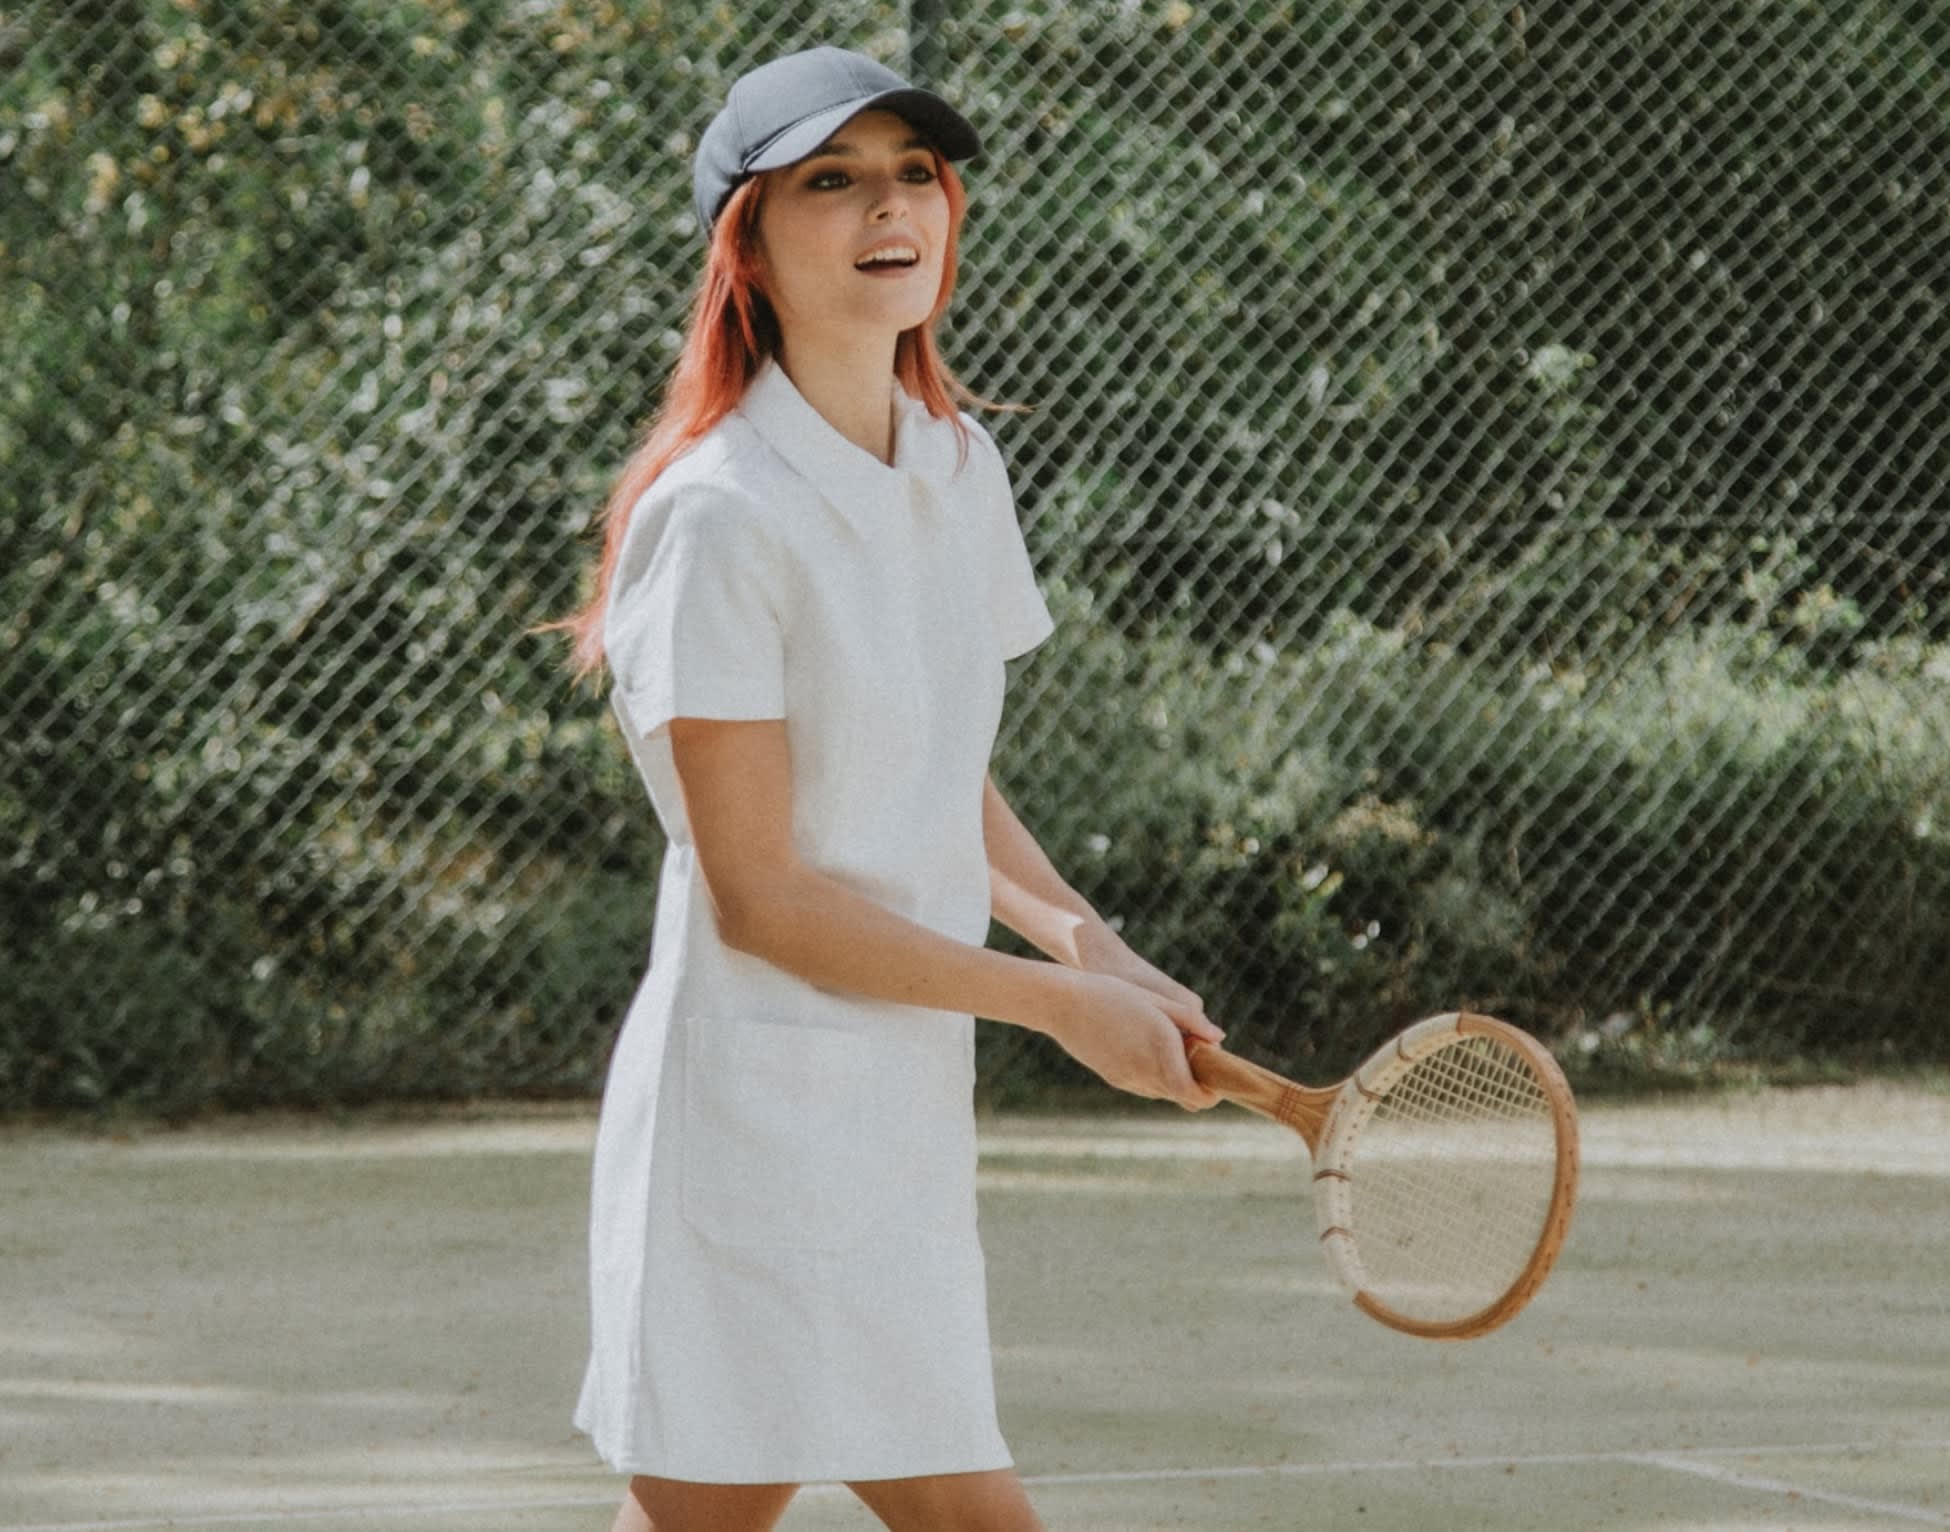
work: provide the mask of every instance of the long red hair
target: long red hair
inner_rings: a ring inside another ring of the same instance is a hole
[[[756,238],[765,175],[738,185],[715,221],[703,278],[692,305],[684,343],[657,411],[613,484],[602,510],[602,548],[585,605],[567,617],[541,625],[532,631],[567,631],[573,640],[569,666],[576,681],[591,676],[605,666],[602,633],[610,585],[634,506],[663,470],[734,409],[765,360],[776,354],[781,340],[776,318],[764,291]],[[979,398],[953,377],[943,362],[933,332],[950,300],[956,279],[958,238],[966,205],[965,190],[948,160],[933,156],[950,212],[940,292],[926,321],[898,337],[894,372],[903,388],[935,417],[953,421],[965,458],[969,437],[958,412],[958,402],[986,409],[1017,409]]]

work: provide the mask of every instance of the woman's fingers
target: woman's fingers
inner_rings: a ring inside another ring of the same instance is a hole
[[[1084,973],[1076,977],[1073,1003],[1051,1031],[1067,1050],[1112,1085],[1136,1095],[1173,1101],[1190,1110],[1202,1110],[1220,1099],[1192,1077],[1185,1051],[1188,1036],[1216,1044],[1224,1034],[1204,1016],[1202,1007],[1169,1001],[1152,991],[1117,977]]]
[[[1203,1010],[1202,998],[1186,986],[1161,974],[1161,983],[1155,987],[1161,995],[1168,1001],[1194,1009]]]
[[[1194,998],[1191,1004],[1162,1001],[1162,1008],[1183,1034],[1214,1044],[1221,1042],[1226,1034],[1205,1015],[1202,1005]]]
[[[1187,1110],[1203,1110],[1217,1104],[1220,1099],[1219,1095],[1198,1081],[1191,1071],[1187,1052],[1181,1034],[1175,1038],[1162,1063],[1163,1070],[1172,1100]]]
[[[1108,958],[1101,958],[1089,965],[1095,970],[1109,973],[1145,988],[1163,1000],[1196,1010],[1203,1010],[1203,1001],[1199,995],[1127,946],[1120,943],[1116,951]]]
[[[1204,1015],[1201,1005],[1160,1000],[1157,1007],[1176,1030],[1160,1040],[1163,1046],[1157,1063],[1167,1098],[1188,1110],[1202,1110],[1216,1104],[1220,1098],[1195,1078],[1190,1069],[1185,1040],[1190,1036],[1215,1045],[1223,1040],[1223,1032]]]

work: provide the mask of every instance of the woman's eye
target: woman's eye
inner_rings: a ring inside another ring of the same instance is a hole
[[[808,188],[816,190],[840,189],[851,184],[851,177],[844,171],[835,169],[818,172],[808,177],[805,184]],[[917,184],[925,184],[937,178],[932,164],[915,164],[907,167],[900,172],[901,179]]]

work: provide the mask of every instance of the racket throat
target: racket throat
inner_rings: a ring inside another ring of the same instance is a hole
[[[1272,1114],[1276,1120],[1300,1134],[1313,1152],[1317,1150],[1327,1117],[1338,1092],[1321,1092],[1290,1084],[1281,1089]]]

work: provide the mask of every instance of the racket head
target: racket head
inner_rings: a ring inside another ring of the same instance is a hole
[[[1425,1339],[1470,1339],[1496,1329],[1523,1308],[1549,1274],[1567,1235],[1578,1179],[1578,1135],[1574,1100],[1561,1070],[1546,1049],[1527,1033],[1495,1019],[1457,1011],[1415,1023],[1368,1059],[1341,1088],[1322,1131],[1314,1178],[1318,1229],[1333,1268],[1360,1308],[1385,1325]]]

